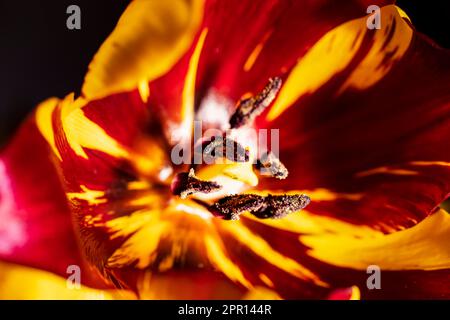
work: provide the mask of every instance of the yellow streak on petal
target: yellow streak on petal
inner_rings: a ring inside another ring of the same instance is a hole
[[[127,158],[133,165],[135,167],[136,171],[143,175],[148,176],[155,176],[159,174],[161,170],[166,164],[166,155],[164,149],[161,144],[157,141],[150,138],[138,138],[134,140],[133,149],[129,151],[129,155]]]
[[[102,220],[103,218],[101,214],[99,215],[94,216],[87,214],[89,215],[84,216],[82,221],[82,225],[87,228],[96,227],[103,227],[104,225],[103,221]]]
[[[247,72],[250,71],[260,54],[264,46],[271,34],[272,34],[273,30],[271,30],[265,34],[263,38],[253,50],[249,56],[244,64],[243,70]]]
[[[0,300],[10,299],[15,300],[32,300],[36,299],[43,300],[101,300],[124,299],[136,299],[136,297],[131,291],[121,290],[99,290],[90,288],[82,285],[80,288],[72,288],[67,285],[67,280],[52,273],[37,269],[0,261]]]
[[[273,220],[269,219],[261,220],[257,221],[271,227],[301,234],[319,234],[329,232],[345,233],[355,237],[361,237],[370,235],[375,237],[383,234],[367,226],[356,226],[333,218],[315,215],[305,210],[287,216],[282,219]],[[256,218],[251,215],[246,215],[246,218],[257,220]]]
[[[208,181],[214,181],[220,184],[223,187],[218,191],[207,194],[194,194],[194,198],[207,201],[211,199],[215,199],[226,195],[239,193],[247,189],[251,186],[256,186],[258,183],[258,178],[254,171],[250,161],[247,163],[232,163],[231,161],[227,161],[228,164],[214,164],[203,167],[195,175],[200,179]]]
[[[274,286],[274,285],[272,281],[266,274],[262,273],[261,272],[258,276],[264,284],[265,284],[269,287],[273,288]]]
[[[159,202],[160,198],[160,196],[156,194],[152,193],[150,194],[146,194],[144,195],[131,200],[130,200],[128,204],[131,206],[138,206],[151,205]]]
[[[257,255],[278,268],[298,278],[313,281],[316,285],[327,287],[328,285],[322,281],[311,271],[294,260],[283,255],[274,249],[263,239],[259,236],[253,233],[240,222],[234,222],[232,223],[227,223],[222,225],[223,229],[232,235],[236,239],[240,241],[242,245],[247,247]]]
[[[450,252],[447,247],[450,240],[450,215],[445,211],[441,209],[411,228],[385,235],[377,232],[360,233],[358,237],[345,232],[325,232],[300,236],[299,239],[302,243],[311,248],[307,254],[328,264],[360,270],[364,270],[370,265],[377,265],[383,270],[434,270],[450,268]],[[350,224],[349,228],[362,228]]]
[[[250,71],[256,61],[257,58],[261,52],[264,46],[264,43],[259,43],[254,49],[250,55],[247,59],[243,67],[246,72]]]
[[[360,300],[361,298],[361,296],[359,288],[357,286],[353,286],[351,287],[352,291],[351,295],[349,299],[350,300]]]
[[[238,180],[243,182],[249,185],[250,186],[256,186],[258,183],[258,178],[256,174],[254,173],[252,164],[249,162],[245,163],[236,163],[231,165],[227,165],[223,170],[223,174],[230,177],[230,178]]]
[[[37,108],[35,118],[36,116],[36,123],[39,130],[47,142],[51,147],[54,153],[58,158],[58,159],[62,161],[62,158],[56,146],[54,138],[54,134],[52,122],[52,118],[53,112],[57,106],[60,100],[56,98],[50,98],[39,104]]]
[[[168,232],[171,226],[169,222],[161,220],[159,210],[147,210],[134,213],[128,216],[117,218],[106,223],[106,227],[109,228],[111,234],[110,238],[113,239],[120,237],[125,237],[131,235],[128,240],[109,257],[107,264],[110,267],[123,267],[131,264],[135,262],[137,268],[143,269],[152,263],[156,257],[158,245],[161,238],[164,233]]]
[[[127,188],[129,190],[145,190],[150,188],[150,184],[146,181],[138,180],[140,181],[133,181],[128,183]]]
[[[258,219],[252,215],[246,214],[246,218],[257,221],[260,223],[279,229],[297,233],[319,233],[324,232],[327,230],[336,230],[336,232],[345,232],[356,236],[368,234],[367,232],[379,233],[368,227],[358,226],[358,227],[327,217],[310,214],[307,209],[302,211],[288,215],[282,219]],[[354,201],[358,201],[364,195],[355,193],[336,193],[331,190],[322,188],[318,188],[316,189],[282,191],[272,190],[253,190],[248,193],[263,195],[272,194],[305,194],[309,196],[313,202],[328,201],[333,201],[339,199],[344,199]]]
[[[407,22],[402,18],[407,14],[399,9],[393,5],[382,8],[381,13],[381,29],[377,30],[368,30],[375,32],[374,41],[373,45],[368,54],[356,68],[342,86],[340,92],[345,90],[350,87],[362,90],[372,86],[385,76],[391,69],[395,61],[400,59],[405,53],[411,42],[413,34],[413,30]],[[391,29],[395,27],[394,33],[392,37],[386,45]]]
[[[230,279],[233,281],[238,282],[247,288],[252,288],[252,284],[245,278],[242,272],[236,264],[232,262],[225,252],[225,250],[220,242],[220,240],[209,235],[206,235],[204,239],[207,255],[212,264],[226,275]]]
[[[138,85],[138,90],[141,98],[144,103],[147,103],[150,95],[150,90],[149,86],[148,81],[144,79],[145,80],[141,80]]]
[[[194,117],[195,95],[196,81],[198,65],[201,53],[203,48],[204,42],[208,32],[207,28],[202,30],[193,53],[190,59],[187,73],[182,94],[182,103],[181,116],[183,120],[183,132],[190,134],[193,124]]]
[[[143,79],[151,81],[167,72],[189,48],[196,33],[203,14],[203,0],[174,0],[170,1],[150,0],[135,0],[130,3],[118,22],[117,26],[98,51],[90,65],[82,90],[85,97],[91,99],[104,97],[113,93],[132,90],[137,87],[139,82]]]
[[[410,162],[411,165],[422,166],[435,166],[433,165],[440,166],[446,166],[450,167],[450,162],[440,161],[414,161]]]
[[[100,151],[112,156],[119,158],[124,158],[128,157],[128,153],[117,141],[112,138],[98,125],[86,117],[82,109],[75,109],[65,118],[63,118],[63,124],[68,143],[76,154],[81,157],[88,159],[87,155],[83,148],[86,148]]]
[[[402,169],[396,169],[390,168],[386,166],[382,166],[384,167],[380,167],[356,173],[356,177],[364,177],[377,174],[382,174],[401,175],[416,175],[419,173],[417,172],[412,170]]]
[[[357,19],[345,23],[330,31],[321,38],[297,63],[290,73],[277,98],[267,115],[267,119],[271,121],[275,119],[285,110],[303,95],[314,92],[347,66],[351,61],[357,52],[361,44],[364,34],[363,24],[365,29],[365,20]]]
[[[258,176],[254,173],[253,168],[250,162],[242,163],[235,163],[223,164],[215,164],[209,165],[199,170],[196,174],[198,178],[205,180],[215,180],[221,176],[226,176],[231,178],[245,183],[251,186],[256,186],[258,183]]]
[[[397,6],[396,8],[400,16],[401,17],[409,21],[410,23],[411,21],[411,20],[404,10],[403,10],[399,7]]]
[[[108,201],[104,197],[106,192],[97,190],[92,190],[88,188],[84,185],[79,185],[83,192],[71,192],[66,194],[68,199],[71,201],[76,200],[82,200],[87,201],[89,205],[95,205],[105,203]]]
[[[301,97],[314,92],[336,75],[345,69],[353,59],[361,46],[362,41],[368,32],[374,33],[374,41],[373,45],[363,60],[354,70],[346,81],[341,87],[338,94],[350,87],[362,90],[376,83],[390,71],[394,61],[400,59],[408,48],[412,38],[412,29],[403,19],[404,12],[399,12],[397,7],[390,5],[381,8],[381,22],[382,28],[378,30],[368,30],[366,24],[366,17],[350,21],[335,28],[326,34],[300,59],[292,70],[267,116],[267,120],[272,121],[293,104]],[[396,28],[392,38],[384,48],[385,41],[389,35],[389,30],[394,24],[395,20]],[[395,51],[394,56],[387,58],[387,55]]]

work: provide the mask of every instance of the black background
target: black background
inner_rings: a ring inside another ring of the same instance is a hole
[[[79,90],[89,62],[103,41],[113,29],[120,15],[129,1],[123,0],[36,0],[32,1],[0,0],[0,144],[1,145],[36,104],[51,96],[63,97],[70,92]],[[409,15],[417,29],[431,38],[444,47],[450,48],[450,37],[448,24],[450,23],[450,1],[419,1],[403,0],[396,3]],[[80,5],[81,11],[82,30],[67,30],[66,25],[66,8],[72,4]]]

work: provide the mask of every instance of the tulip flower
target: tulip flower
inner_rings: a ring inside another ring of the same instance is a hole
[[[90,63],[80,94],[69,93],[65,98],[52,97],[40,103],[0,153],[0,298],[96,299],[385,299],[450,298],[450,217],[443,204],[450,194],[450,52],[415,30],[406,13],[389,1],[349,1],[133,0]],[[196,150],[213,158],[211,163],[175,163],[173,159],[177,145],[193,157]],[[367,6],[379,5],[380,28],[367,28]],[[68,287],[69,266],[79,266],[80,288]],[[273,144],[265,149],[248,132],[264,133]],[[201,140],[194,139],[194,124],[201,123]],[[209,129],[219,133],[213,138],[207,134]],[[234,146],[234,153],[228,153],[227,146]]]

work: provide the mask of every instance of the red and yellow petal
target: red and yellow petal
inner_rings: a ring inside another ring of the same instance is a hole
[[[93,300],[112,300],[135,299],[136,297],[132,292],[124,290],[106,289],[101,290],[92,288],[82,285],[78,287],[74,285],[68,286],[67,279],[41,269],[37,269],[20,265],[2,262],[0,260],[0,299],[3,300]]]
[[[450,75],[449,51],[440,48],[413,30],[410,23],[396,6],[388,6],[381,9],[381,30],[367,30],[365,18],[350,21],[329,32],[312,47],[290,72],[278,97],[260,125],[271,128],[280,128],[280,158],[290,170],[290,179],[275,182],[267,181],[260,184],[260,188],[285,190],[300,189],[313,194],[320,189],[335,195],[332,199],[314,199],[308,209],[316,214],[336,217],[352,223],[369,225],[385,232],[390,232],[415,225],[433,211],[450,194],[450,154],[447,150],[447,142],[450,137],[448,117],[450,113],[450,96],[448,90]],[[342,54],[343,46],[348,49],[344,59],[339,59],[326,68],[321,70],[323,64],[333,60]]]
[[[297,261],[301,261],[304,266],[314,271],[318,278],[329,284],[331,288],[348,288],[354,286],[359,288],[362,299],[448,298],[450,293],[448,289],[450,269],[450,258],[447,246],[450,223],[448,213],[440,209],[413,227],[387,235],[371,228],[344,222],[334,218],[322,217],[303,211],[297,215],[292,215],[280,221],[247,221],[247,225],[258,235],[265,238],[273,248]],[[372,289],[367,286],[367,280],[372,273],[367,271],[371,265],[380,269],[381,289]],[[284,286],[275,286],[274,290],[287,298],[294,298],[299,294]]]
[[[349,1],[338,4],[332,1],[309,2],[283,0],[258,2],[233,0],[225,2],[213,0],[206,1],[203,20],[189,51],[181,58],[167,74],[150,84],[155,108],[163,106],[162,114],[171,122],[168,135],[178,142],[179,137],[190,134],[189,127],[183,122],[194,107],[197,112],[189,117],[202,120],[204,126],[222,127],[227,124],[228,118],[238,100],[249,92],[256,93],[266,84],[269,78],[286,74],[299,58],[303,56],[313,44],[327,32],[345,21],[359,17],[365,13],[368,5],[367,1]],[[392,2],[383,0],[370,3],[382,6]],[[181,132],[172,133],[174,128]]]
[[[139,86],[146,92],[145,83],[165,74],[188,48],[200,22],[203,14],[203,1],[199,0],[186,1],[178,0],[167,2],[155,0],[136,0],[131,2],[121,17],[116,28],[101,47],[91,63],[82,90],[83,95],[89,99],[99,99],[118,92],[129,91]]]
[[[51,148],[40,133],[33,119],[29,119],[19,130],[15,137],[1,154],[0,159],[0,218],[2,222],[0,228],[0,260],[46,270],[62,276],[67,276],[67,268],[71,265],[79,265],[86,273],[81,282],[98,287],[104,287],[105,283],[98,277],[96,272],[88,266],[80,253],[72,219],[60,181],[53,163],[54,157]],[[57,99],[43,103],[52,105]]]

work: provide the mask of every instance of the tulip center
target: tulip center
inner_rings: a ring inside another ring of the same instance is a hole
[[[249,193],[228,195],[211,204],[201,199],[204,195],[211,194],[223,189],[223,185],[216,181],[202,179],[196,176],[196,169],[199,165],[191,165],[189,172],[181,172],[176,175],[171,184],[172,193],[184,199],[190,196],[198,203],[204,206],[215,216],[227,220],[239,220],[239,216],[244,212],[248,212],[260,219],[278,219],[304,208],[310,203],[310,198],[302,194],[278,195],[269,194],[265,196]],[[234,179],[251,183],[258,178],[252,179],[253,168],[262,175],[268,176],[278,179],[286,179],[288,175],[288,170],[274,153],[267,150],[255,159],[251,159],[249,148],[243,146],[236,140],[223,135],[213,137],[207,140],[197,141],[193,143],[199,147],[205,161],[212,166],[218,166],[230,176],[230,171],[234,173]],[[238,131],[243,127],[251,125],[254,121],[274,100],[282,85],[281,79],[277,77],[270,80],[259,94],[239,101],[235,111],[229,119],[230,131]],[[207,170],[207,167],[200,170]]]

